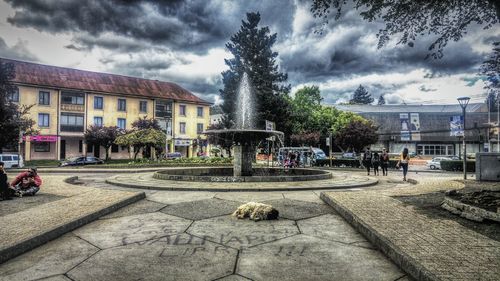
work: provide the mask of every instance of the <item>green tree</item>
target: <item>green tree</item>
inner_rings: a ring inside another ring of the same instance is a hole
[[[280,72],[276,60],[278,53],[273,51],[272,48],[276,41],[277,33],[271,34],[268,27],[258,27],[261,18],[259,13],[246,13],[247,21],[243,20],[239,31],[230,37],[230,42],[226,43],[226,47],[235,58],[224,60],[230,70],[222,72],[222,80],[224,88],[220,90],[221,97],[224,101],[222,105],[222,109],[224,113],[223,123],[226,128],[231,127],[235,120],[235,108],[237,89],[244,72],[247,73],[251,81],[256,98],[256,121],[258,127],[263,128],[265,120],[275,121],[277,130],[281,130],[286,134],[290,132],[288,118],[290,114],[289,106],[286,98],[290,90],[290,85],[283,85],[287,79],[287,74]]]
[[[86,129],[84,136],[85,142],[89,145],[98,145],[104,147],[105,151],[105,155],[106,161],[110,159],[109,153],[109,149],[114,143],[114,142],[119,135],[123,134],[123,131],[119,128],[115,126],[99,126],[93,125]]]
[[[152,147],[157,148],[164,147],[166,142],[166,134],[159,130],[152,128],[147,128],[145,129],[140,129],[129,132],[123,135],[117,137],[114,143],[118,145],[130,147],[134,147],[134,160],[136,160],[138,154],[141,150],[146,150]]]
[[[349,102],[351,104],[369,104],[373,103],[374,100],[370,93],[361,85],[355,90],[353,97]]]
[[[362,151],[365,147],[375,143],[378,141],[377,127],[373,123],[372,121],[368,120],[351,119],[348,123],[338,129],[333,135],[335,144],[345,151],[352,151],[358,152]]]
[[[322,99],[319,88],[318,86],[305,86],[297,91],[294,96],[295,97],[289,99],[289,101],[291,112],[290,117],[292,133],[297,135],[312,131],[317,129],[317,111],[321,110],[321,104]]]
[[[34,122],[29,116],[29,111],[33,105],[27,105],[19,106],[11,101],[11,97],[17,92],[17,88],[11,82],[15,77],[15,69],[13,64],[9,63],[5,63],[0,60],[0,153],[2,153],[4,147],[15,146],[19,140],[21,131],[25,135],[37,134],[33,128]]]
[[[334,18],[339,19],[343,12],[344,8],[352,3],[356,10],[360,10],[360,14],[365,20],[372,22],[381,19],[385,22],[385,27],[380,30],[377,35],[379,39],[378,45],[379,49],[390,41],[391,37],[399,35],[398,44],[408,44],[411,48],[418,36],[433,35],[436,39],[429,47],[430,55],[435,58],[442,57],[444,49],[449,41],[459,41],[467,31],[468,27],[474,24],[479,24],[485,29],[491,28],[500,21],[500,1],[496,0],[422,0],[418,1],[408,0],[312,0],[311,11],[315,17],[322,18],[327,23],[331,13],[334,13]]]
[[[385,105],[386,103],[385,99],[383,95],[380,95],[377,103],[379,105]]]
[[[132,124],[132,128],[140,130],[143,129],[150,129],[161,130],[161,126],[159,124],[158,120],[153,118],[149,119],[148,120],[147,116],[142,117],[144,118],[140,118],[133,122]]]

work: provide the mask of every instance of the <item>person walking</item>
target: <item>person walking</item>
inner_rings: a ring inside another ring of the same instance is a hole
[[[372,154],[370,150],[370,148],[367,148],[364,153],[363,156],[363,165],[366,167],[367,171],[367,175],[370,175],[370,168],[372,165]]]
[[[380,158],[381,167],[383,174],[383,176],[387,176],[388,174],[389,156],[389,155],[385,148],[383,148],[383,151]]]
[[[408,167],[410,159],[409,153],[407,148],[404,148],[402,154],[401,152],[399,163],[398,161],[397,167],[402,167],[403,171],[403,181],[407,181],[406,176],[408,171]]]
[[[379,154],[376,151],[373,155],[372,165],[373,167],[374,175],[378,176],[379,174],[380,158]]]

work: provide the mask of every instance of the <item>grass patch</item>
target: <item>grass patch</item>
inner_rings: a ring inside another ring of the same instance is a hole
[[[32,160],[28,161],[25,161],[24,164],[27,167],[56,167],[59,165],[59,161],[57,160]]]

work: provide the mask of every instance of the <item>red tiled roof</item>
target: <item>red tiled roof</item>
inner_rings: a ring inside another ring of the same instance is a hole
[[[156,98],[171,99],[179,101],[208,104],[212,104],[194,95],[194,94],[174,83],[111,74],[94,72],[39,64],[8,59],[0,58],[1,61],[15,64],[16,78],[12,81],[23,84],[35,85],[39,87],[50,87],[64,89],[70,89],[84,91],[100,92],[123,95],[140,96],[151,98]]]

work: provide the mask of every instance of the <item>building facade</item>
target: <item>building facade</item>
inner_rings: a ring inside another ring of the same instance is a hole
[[[103,126],[117,126],[126,130],[131,129],[134,121],[144,117],[157,119],[167,135],[167,152],[181,152],[184,157],[191,157],[202,151],[206,151],[207,142],[202,133],[209,125],[209,111],[210,103],[199,98],[185,89],[173,83],[102,73],[37,64],[7,59],[0,59],[4,63],[13,63],[16,75],[12,82],[17,88],[17,92],[10,97],[11,101],[28,106],[33,105],[29,112],[39,133],[33,136],[25,136],[20,139],[22,152],[25,160],[51,159],[58,160],[84,155],[91,155],[102,158],[105,154],[104,147],[85,145],[84,136],[85,129],[92,125]],[[112,158],[129,158],[133,152],[127,148],[114,145],[109,151]]]
[[[387,148],[392,152],[400,152],[405,146],[412,152],[425,157],[461,155],[463,150],[462,144],[463,130],[462,108],[458,105],[334,105],[338,109],[353,112],[373,121],[378,126],[379,142],[371,147],[376,150]],[[468,105],[466,110],[465,134],[467,149],[467,153],[491,151],[498,151],[498,124],[496,112],[489,114],[486,104],[474,103]]]

